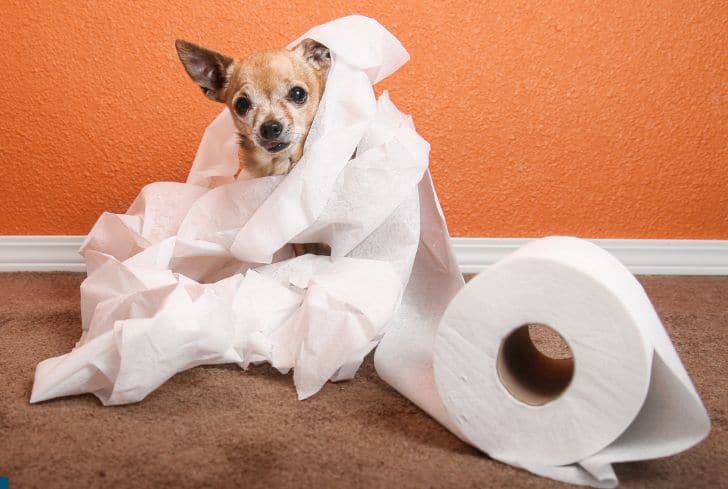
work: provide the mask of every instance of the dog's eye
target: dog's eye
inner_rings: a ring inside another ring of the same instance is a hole
[[[289,92],[289,98],[293,101],[298,104],[302,104],[306,101],[307,97],[307,92],[302,88],[297,86],[292,88]]]
[[[235,111],[238,115],[243,116],[249,110],[251,105],[250,100],[246,97],[241,97],[236,100],[234,105]]]

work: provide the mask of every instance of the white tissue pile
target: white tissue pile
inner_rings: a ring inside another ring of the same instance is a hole
[[[284,374],[292,369],[299,400],[317,393],[327,381],[353,378],[364,357],[376,346],[375,367],[383,379],[454,433],[497,459],[556,480],[607,488],[618,484],[610,463],[669,455],[692,446],[707,435],[710,425],[705,409],[646,295],[632,275],[606,252],[576,239],[550,238],[526,246],[472,281],[465,290],[428,169],[429,144],[416,133],[411,119],[398,111],[385,92],[377,101],[372,86],[406,63],[408,54],[396,38],[373,19],[351,15],[314,28],[292,43],[309,37],[327,46],[333,55],[326,88],[300,160],[289,175],[247,179],[239,168],[237,138],[231,114],[225,109],[206,130],[186,183],[156,182],[145,187],[125,214],[102,214],[81,248],[89,273],[81,288],[82,336],[73,351],[38,364],[30,402],[83,393],[94,393],[105,406],[138,402],[176,373],[201,364],[238,363],[244,370],[252,363],[267,362]],[[544,319],[569,339],[575,352],[576,378],[562,397],[544,406],[526,405],[510,396],[496,376],[495,360],[502,337],[512,328]],[[291,243],[325,243],[331,247],[331,257],[308,255],[295,257]]]
[[[283,373],[292,370],[299,399],[314,395],[327,381],[352,378],[366,354],[375,347],[398,312],[418,252],[452,261],[443,220],[427,173],[429,144],[416,133],[410,118],[398,111],[386,93],[377,100],[371,85],[390,75],[409,59],[406,51],[395,37],[373,19],[355,15],[320,25],[300,37],[315,39],[329,48],[333,58],[324,95],[305,146],[304,156],[289,175],[235,180],[239,170],[236,136],[230,113],[225,109],[206,130],[186,183],[158,182],[144,187],[126,214],[102,214],[80,249],[87,262],[88,277],[81,286],[83,335],[72,352],[39,363],[30,402],[90,392],[108,406],[139,401],[176,373],[201,364],[237,363],[244,369],[251,363],[268,362]],[[306,255],[294,258],[290,242],[330,244],[332,257]],[[463,283],[455,265],[448,272],[459,286]],[[425,208],[422,226],[432,229],[421,233],[421,200]],[[438,238],[420,242],[434,231]]]

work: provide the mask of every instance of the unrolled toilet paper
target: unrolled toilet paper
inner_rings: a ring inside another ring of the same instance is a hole
[[[420,224],[441,229],[441,216],[429,205],[421,216],[420,203],[436,200],[427,169],[429,145],[416,131],[411,118],[398,110],[385,91],[378,99],[371,85],[389,76],[410,58],[398,39],[374,19],[352,15],[314,27],[297,40],[311,38],[328,46],[332,59],[325,91],[306,141],[302,158],[288,175],[251,178],[240,167],[234,117],[226,107],[206,130],[186,182],[154,182],[144,187],[126,214],[102,213],[81,248],[89,272],[81,287],[82,336],[73,350],[38,364],[30,402],[90,392],[108,406],[141,401],[174,374],[195,365],[235,363],[246,369],[250,363],[267,362],[283,373],[292,369],[297,393],[302,400],[315,394],[328,381],[352,378],[366,355],[375,347],[396,311],[419,249],[430,244],[421,240]],[[291,243],[320,243],[330,245],[332,257],[295,255]]]
[[[617,482],[609,463],[669,455],[697,443],[709,430],[707,415],[662,326],[639,284],[618,262],[599,249],[575,239],[552,238],[529,245],[464,286],[427,165],[430,145],[416,133],[412,120],[400,112],[385,93],[377,101],[372,86],[406,62],[409,56],[396,38],[373,19],[353,15],[319,26],[303,34],[330,47],[333,66],[301,160],[289,175],[249,179],[240,171],[232,116],[226,108],[206,131],[186,184],[160,181],[146,186],[126,214],[103,213],[82,247],[89,275],[81,287],[82,337],[72,351],[38,364],[30,402],[90,392],[107,404],[137,403],[175,373],[199,364],[268,362],[281,371],[293,370],[299,398],[311,396],[329,380],[352,378],[365,355],[382,339],[374,360],[380,376],[456,434],[500,460],[558,480],[607,487]],[[534,378],[518,369],[532,353],[526,334],[510,331],[530,322],[546,323],[565,336],[574,354],[574,364],[545,364],[548,377]],[[328,243],[333,257],[292,256],[291,243]]]
[[[604,250],[582,239],[552,236],[527,244],[472,280],[450,301],[437,328],[419,331],[412,341],[420,347],[397,346],[384,340],[377,354],[377,370],[393,385],[461,437],[494,458],[560,481],[612,488],[618,483],[610,463],[671,455],[695,445],[708,434],[710,423],[703,405],[642,286],[619,261]],[[528,324],[546,325],[561,335],[571,350],[574,359],[553,360],[540,353],[528,338]],[[400,366],[409,362],[410,370],[404,375],[390,368],[397,354]],[[429,348],[431,363],[423,362]]]

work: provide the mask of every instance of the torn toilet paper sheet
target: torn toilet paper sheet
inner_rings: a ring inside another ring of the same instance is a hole
[[[477,276],[448,302],[416,278],[429,272],[415,268],[408,288],[398,317],[407,317],[407,309],[418,296],[420,308],[429,297],[443,317],[438,323],[434,316],[421,316],[419,322],[402,321],[392,326],[376,351],[375,365],[381,377],[463,439],[484,451],[494,458],[555,480],[598,487],[613,487],[618,484],[611,463],[660,457],[678,453],[700,442],[708,433],[710,425],[707,413],[642,286],[618,260],[591,243],[574,238],[552,237],[531,242]],[[521,326],[541,323],[554,329],[570,346],[574,359],[569,373],[559,361],[546,364],[525,333],[526,343],[508,349]],[[552,389],[560,371],[570,375],[563,376],[558,390]],[[539,372],[526,370],[540,360]],[[509,361],[509,351],[519,356]],[[454,292],[458,285],[453,282],[449,290]]]
[[[386,93],[376,100],[372,85],[391,74],[409,59],[399,41],[373,19],[352,15],[315,28],[303,35],[327,45],[333,57],[326,88],[301,159],[289,175],[236,180],[239,169],[237,138],[231,115],[226,108],[206,130],[186,183],[158,182],[144,187],[125,215],[103,213],[80,249],[87,262],[88,277],[81,286],[82,336],[72,352],[39,363],[30,402],[89,392],[108,405],[139,401],[174,374],[200,364],[238,363],[243,369],[252,363],[268,362],[283,373],[292,370],[299,399],[314,395],[326,381],[352,378],[366,354],[377,345],[399,304],[420,244],[420,199],[435,199],[427,171],[429,144],[415,132],[411,119],[397,110]],[[327,243],[331,248],[331,258],[307,255],[295,257],[290,243]],[[440,215],[422,216],[423,222],[440,221]]]

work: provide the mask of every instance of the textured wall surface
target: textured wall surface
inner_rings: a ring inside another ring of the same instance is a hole
[[[313,25],[354,11],[375,17],[399,37],[412,54],[412,61],[378,88],[390,90],[397,106],[413,115],[419,130],[432,143],[431,168],[453,236],[538,236],[546,234],[574,234],[586,237],[690,238],[728,238],[728,5],[725,1],[477,2],[400,0],[271,2],[222,0],[194,2],[175,0],[148,2],[113,1],[3,0],[0,10],[0,206],[0,234],[85,234],[103,209],[122,213],[144,183],[160,180],[183,180],[203,130],[222,107],[205,99],[180,66],[172,43],[179,36],[236,56],[288,43]]]

